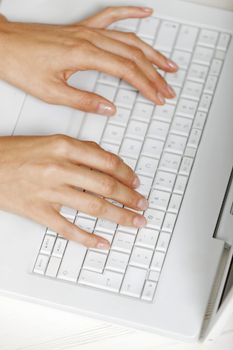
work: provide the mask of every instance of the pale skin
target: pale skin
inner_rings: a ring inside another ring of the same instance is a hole
[[[133,34],[105,29],[113,22],[127,18],[143,18],[153,14],[151,9],[137,7],[106,8],[99,13],[78,23],[64,26],[54,25],[27,24],[8,22],[5,17],[0,16],[0,78],[16,86],[48,103],[65,105],[85,111],[105,115],[114,118],[116,108],[113,103],[100,96],[87,91],[82,91],[68,86],[67,80],[75,72],[83,70],[97,70],[123,79],[135,87],[147,98],[157,104],[165,104],[165,98],[175,98],[175,92],[158,73],[156,67],[168,72],[175,72],[178,68],[175,63],[156,51]],[[119,157],[103,150],[95,143],[76,140],[61,134],[44,137],[0,137],[0,209],[18,214],[29,218],[52,229],[65,237],[76,241],[88,247],[109,248],[109,243],[104,239],[94,234],[89,234],[67,220],[59,214],[60,206],[67,206],[94,216],[110,220],[122,225],[140,227],[145,226],[146,222],[144,216],[134,211],[145,210],[148,206],[147,200],[135,190],[139,185],[138,177]],[[107,198],[112,199],[124,205],[130,209],[121,208],[109,202]]]

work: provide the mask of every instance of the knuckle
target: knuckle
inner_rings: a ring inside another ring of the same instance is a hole
[[[144,59],[145,57],[144,52],[143,54],[142,50],[136,48],[134,49],[133,50],[132,58],[136,61],[140,61]]]
[[[99,144],[93,141],[87,141],[87,144],[91,146],[92,147],[99,148],[100,147]]]
[[[134,41],[138,41],[139,38],[138,37],[135,33],[131,32],[130,32],[126,33],[126,34],[130,40]]]
[[[87,247],[93,248],[96,247],[96,246],[98,242],[97,236],[96,238],[94,235],[89,234],[89,235],[86,236],[84,241],[83,244]]]
[[[111,196],[115,193],[117,186],[117,182],[113,179],[110,177],[105,177],[102,181],[103,192],[104,192],[106,196]]]
[[[127,75],[128,76],[133,74],[134,76],[135,72],[136,68],[137,68],[136,63],[131,60],[127,60],[126,59],[124,68],[125,70],[125,75]]]
[[[53,148],[56,154],[61,155],[67,155],[70,149],[71,143],[71,138],[65,135],[59,134],[58,135],[54,135],[51,137],[52,139]]]
[[[105,213],[106,209],[104,202],[104,201],[96,199],[92,199],[89,203],[88,207],[91,215],[99,216],[103,216]]]
[[[118,170],[119,166],[120,166],[121,162],[120,158],[116,155],[111,153],[107,153],[106,156],[106,166],[107,170],[114,170],[112,171]]]
[[[53,177],[58,175],[63,169],[62,165],[55,162],[50,162],[44,167],[43,168],[43,176],[47,178]]]

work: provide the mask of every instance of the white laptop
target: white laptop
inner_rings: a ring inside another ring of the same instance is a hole
[[[155,106],[127,84],[115,78],[96,72],[78,73],[71,78],[70,84],[98,92],[115,101],[118,111],[115,117],[109,119],[59,106],[51,106],[2,83],[0,89],[1,135],[38,135],[64,133],[77,138],[95,140],[104,148],[118,154],[135,169],[141,180],[140,191],[149,198],[150,207],[145,213],[148,223],[146,228],[138,230],[94,218],[69,208],[63,208],[62,214],[85,229],[103,236],[111,242],[110,251],[89,250],[58,235],[49,229],[12,214],[0,212],[0,289],[2,293],[148,331],[155,332],[187,341],[196,341],[212,337],[218,333],[233,311],[233,184],[232,177],[233,155],[233,67],[233,13],[183,2],[147,0],[140,3],[155,8],[155,15],[149,19],[121,21],[115,25],[116,29],[134,31],[143,39],[176,61],[181,68],[176,75],[167,74],[166,78],[177,92],[177,99],[167,101],[166,106]],[[100,0],[70,1],[53,1],[48,7],[45,1],[38,1],[38,6],[17,7],[14,1],[2,2],[2,11],[12,19],[56,23],[74,21],[107,5],[109,1]],[[3,93],[11,98],[10,111],[6,102],[3,108]],[[121,5],[132,2],[117,0],[114,4]]]

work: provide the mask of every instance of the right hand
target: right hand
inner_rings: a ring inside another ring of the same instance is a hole
[[[133,211],[113,205],[105,198],[110,198],[135,210],[145,210],[148,205],[147,200],[134,190],[139,186],[138,177],[119,157],[102,149],[96,143],[77,140],[64,135],[27,137],[26,136],[0,137],[0,209],[22,215],[50,228],[68,239],[74,240],[88,247],[109,248],[109,243],[104,239],[94,234],[89,234],[67,220],[59,213],[61,206],[67,206],[94,216],[110,220],[122,225],[140,227],[146,225],[146,219],[141,215]]]

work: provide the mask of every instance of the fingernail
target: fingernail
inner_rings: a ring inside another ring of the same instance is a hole
[[[140,228],[140,227],[144,227],[146,224],[146,220],[144,216],[138,215],[134,217],[133,222],[134,226]]]
[[[98,242],[96,247],[99,249],[106,249],[106,250],[110,248],[110,244],[106,242]]]
[[[97,113],[103,115],[107,116],[111,116],[115,114],[115,110],[114,106],[109,104],[99,103],[97,110]]]
[[[176,97],[176,93],[174,89],[169,85],[167,85],[167,90],[169,94],[173,97]]]
[[[132,184],[134,188],[138,188],[140,185],[140,180],[136,174],[135,176]]]
[[[137,206],[140,210],[146,210],[148,208],[149,204],[147,199],[146,198],[142,198],[138,201]]]
[[[157,98],[161,104],[165,104],[165,99],[161,93],[157,93]]]
[[[167,61],[168,66],[173,69],[179,69],[179,66],[173,61],[169,59]]]
[[[148,7],[143,7],[142,10],[147,13],[149,13],[153,12],[153,9]]]

